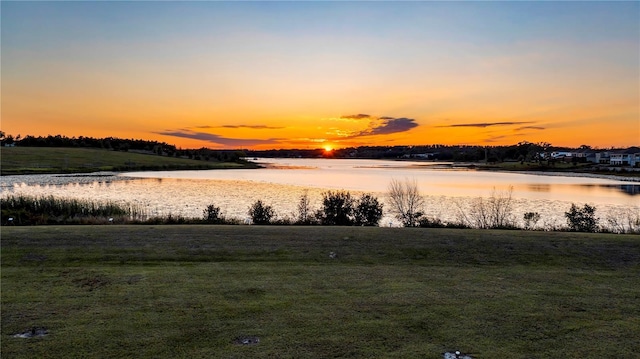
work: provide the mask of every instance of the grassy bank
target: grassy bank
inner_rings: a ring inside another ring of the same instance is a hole
[[[123,171],[156,170],[240,168],[248,165],[232,162],[203,161],[138,153],[107,150],[80,148],[52,148],[30,147],[2,147],[0,151],[1,175],[24,174],[65,173],[75,173],[105,171]]]
[[[441,358],[444,351],[460,349],[481,358],[579,358],[634,357],[640,350],[640,236],[479,230],[337,227],[182,226],[114,226],[2,227],[2,269],[2,358],[52,357],[293,358]],[[46,327],[49,333],[46,337],[25,339],[11,336],[33,327]],[[246,339],[260,338],[258,345],[237,344]]]
[[[510,171],[519,172],[533,172],[563,174],[561,173],[577,174],[585,176],[597,176],[605,178],[610,178],[622,180],[629,179],[636,179],[640,177],[640,172],[631,167],[611,167],[603,165],[596,165],[592,163],[579,163],[575,164],[563,162],[559,162],[553,165],[525,162],[501,162],[503,163],[487,164],[480,163],[472,165],[477,169],[484,170]]]

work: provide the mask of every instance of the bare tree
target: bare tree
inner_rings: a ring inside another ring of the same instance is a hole
[[[420,195],[417,183],[415,179],[411,180],[406,179],[402,182],[393,178],[388,187],[388,196],[391,214],[392,212],[398,220],[400,220],[405,227],[413,227],[418,226],[420,218],[425,214],[422,211],[424,203],[424,198]]]
[[[459,203],[457,203],[461,222],[470,226],[483,229],[488,228],[513,228],[515,225],[513,215],[513,204],[512,197],[513,187],[509,187],[508,191],[502,192],[496,192],[495,187],[491,195],[487,200],[481,197],[477,198],[471,202],[467,213]]]
[[[606,218],[608,225],[607,230],[616,233],[631,233],[640,234],[640,211],[635,211],[631,209],[624,210],[613,210],[609,212]]]

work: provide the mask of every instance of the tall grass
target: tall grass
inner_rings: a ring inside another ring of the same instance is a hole
[[[66,223],[85,224],[119,221],[118,222],[133,218],[138,212],[129,206],[125,206],[108,201],[93,201],[76,199],[58,198],[51,196],[10,195],[0,199],[0,206],[2,210],[2,224],[9,222],[19,225],[60,224]]]

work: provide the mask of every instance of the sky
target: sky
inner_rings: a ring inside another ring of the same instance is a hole
[[[51,135],[134,138],[166,142],[184,148],[247,149],[347,147],[369,145],[511,145],[522,141],[551,143],[556,146],[628,147],[640,144],[640,2],[434,2],[340,2],[219,2],[209,1],[127,2],[1,2],[1,130],[11,135]]]

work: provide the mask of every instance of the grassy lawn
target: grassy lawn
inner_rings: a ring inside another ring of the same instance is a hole
[[[632,358],[640,351],[640,236],[509,231],[396,228],[261,226],[113,226],[68,226],[2,227],[1,353],[3,358],[127,358],[441,358],[444,351],[460,350],[481,358]],[[11,336],[32,327],[47,327],[48,336],[24,339]],[[258,337],[259,344],[239,345],[237,340]]]
[[[95,149],[75,148],[10,147],[9,147],[2,147],[0,153],[1,175],[17,174],[66,173],[104,171],[121,171],[177,169],[206,169],[229,168],[243,168],[244,164],[224,162],[212,162],[137,153]]]

